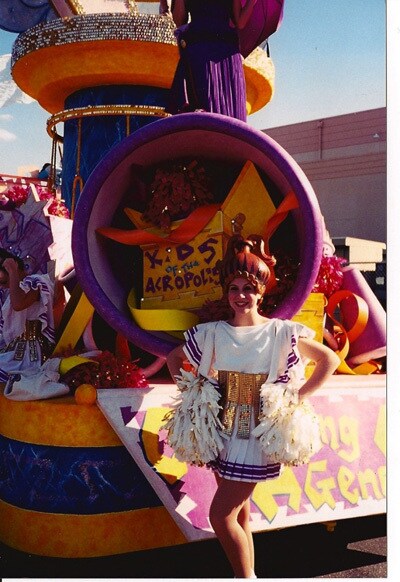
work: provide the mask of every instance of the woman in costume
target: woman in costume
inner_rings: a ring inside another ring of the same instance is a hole
[[[1,303],[0,334],[0,382],[6,382],[8,378],[8,373],[32,367],[40,367],[45,360],[49,357],[54,347],[54,329],[53,306],[54,286],[48,274],[37,274],[27,275],[23,260],[3,249],[0,249],[0,281]]]
[[[317,418],[305,399],[327,380],[339,364],[339,359],[333,351],[312,339],[314,332],[305,326],[288,320],[270,319],[260,314],[259,308],[275,259],[264,254],[261,238],[254,235],[245,240],[238,234],[231,239],[220,270],[222,285],[233,314],[229,320],[200,324],[185,333],[186,343],[174,349],[167,358],[168,368],[182,390],[182,398],[188,397],[190,385],[199,391],[199,417],[193,420],[195,405],[194,401],[187,406],[177,410],[167,424],[169,440],[178,458],[187,460],[184,451],[196,437],[214,439],[217,445],[210,443],[209,450],[216,450],[215,459],[207,462],[212,456],[193,460],[194,464],[209,464],[215,473],[218,486],[210,508],[210,522],[232,566],[235,577],[254,578],[254,549],[250,525],[250,498],[257,482],[279,476],[282,462],[295,465],[305,463],[321,447]],[[216,406],[208,396],[205,404],[202,390],[218,393],[216,432],[210,430],[213,420],[209,416],[204,426],[199,425],[199,418]],[[304,362],[307,358],[316,364],[309,380],[304,381]],[[181,369],[187,358],[197,372],[187,383],[188,373]],[[188,417],[193,419],[192,426],[188,426]]]
[[[199,110],[223,114],[246,121],[246,91],[242,60],[236,28],[243,28],[250,17],[257,0],[247,0],[242,8],[242,0],[173,0],[172,5],[172,16],[178,28],[176,32],[180,57],[171,90],[171,98],[168,111],[172,113]]]
[[[159,14],[161,14],[170,15],[171,11],[170,7],[171,5],[171,0],[160,0],[159,5]]]

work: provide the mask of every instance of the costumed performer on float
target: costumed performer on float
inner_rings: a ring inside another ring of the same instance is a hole
[[[160,0],[159,5],[159,14],[171,15],[171,0]]]
[[[180,399],[167,417],[168,440],[178,459],[197,465],[207,464],[215,473],[218,487],[210,507],[210,522],[232,567],[235,577],[254,578],[254,549],[250,525],[250,497],[257,483],[280,476],[282,464],[295,465],[306,463],[321,447],[318,419],[306,397],[310,395],[330,377],[340,362],[338,356],[329,348],[312,339],[315,332],[303,325],[289,320],[270,319],[260,314],[259,309],[275,259],[264,254],[261,237],[252,234],[247,241],[238,234],[231,238],[220,269],[221,282],[231,310],[231,319],[200,324],[185,333],[186,344],[173,349],[167,358],[168,367],[181,392]],[[305,362],[309,359],[316,363],[311,377],[305,381]],[[196,372],[184,371],[183,362],[188,359]]]
[[[9,373],[34,367],[40,368],[43,363],[51,354],[54,348],[54,320],[53,311],[54,285],[48,274],[27,274],[23,260],[19,257],[3,249],[0,249],[0,286],[2,301],[0,323],[0,382],[7,382]]]
[[[246,88],[243,67],[243,60],[239,48],[237,28],[242,28],[247,24],[257,0],[247,0],[242,7],[242,0],[172,0],[172,17],[177,26],[176,35],[180,54],[180,58],[172,84],[170,103],[167,109],[170,113],[179,113],[198,110],[222,114],[246,121]]]

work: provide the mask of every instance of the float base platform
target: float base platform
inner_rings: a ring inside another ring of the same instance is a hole
[[[163,418],[176,396],[176,387],[162,379],[153,381],[149,389],[131,389],[99,390],[97,406],[78,406],[70,397],[41,401],[13,402],[0,395],[0,543],[23,552],[50,557],[79,558],[107,556],[176,545],[214,538],[208,519],[208,508],[215,486],[213,475],[206,468],[190,467],[175,460],[165,441]],[[312,402],[321,419],[321,434],[324,446],[307,466],[284,469],[279,478],[257,485],[252,498],[251,522],[253,531],[258,532],[384,514],[386,510],[386,425],[386,377],[382,375],[366,376],[336,376],[312,397]]]

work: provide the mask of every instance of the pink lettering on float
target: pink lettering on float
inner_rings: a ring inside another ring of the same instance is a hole
[[[312,403],[321,420],[321,435],[324,446],[306,466],[284,468],[279,478],[257,484],[251,499],[252,530],[258,531],[381,513],[386,512],[386,445],[384,377],[375,376],[376,388],[338,388],[338,382],[332,382],[333,387],[323,388],[311,397]],[[174,388],[168,384],[168,394],[165,387],[154,387],[147,393],[127,389],[108,391],[99,391],[98,404],[138,465],[188,540],[206,539],[214,535],[208,521],[208,510],[215,488],[215,481],[212,472],[204,467],[194,467],[177,461],[165,440],[166,436],[163,426],[165,415],[173,404],[175,395]],[[372,379],[358,378],[356,382],[364,383]]]
[[[297,504],[288,503],[287,517],[299,516],[308,506],[317,513],[323,511],[328,519],[346,516],[347,510],[351,514],[368,505],[374,505],[386,498],[385,407],[385,399],[365,398],[348,395],[336,401],[315,393],[312,398],[313,405],[320,418],[323,447],[306,466],[284,469],[283,474],[273,483],[258,484],[252,499],[272,524],[280,509],[286,505],[288,496],[289,500],[297,499]],[[301,496],[297,487],[301,488]]]

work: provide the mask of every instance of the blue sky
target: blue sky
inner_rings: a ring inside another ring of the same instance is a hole
[[[284,17],[280,29],[270,38],[270,52],[276,68],[275,93],[271,102],[259,112],[250,116],[247,122],[260,129],[386,106],[386,0],[286,0]],[[33,164],[40,167],[50,159],[51,141],[46,131],[46,121],[49,116],[36,102],[25,105],[12,105],[0,109],[0,171],[4,173],[16,173],[18,166]],[[0,54],[10,53],[16,34],[0,31]]]

